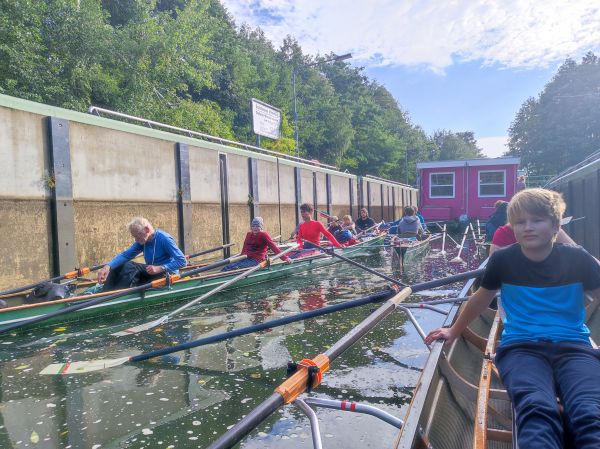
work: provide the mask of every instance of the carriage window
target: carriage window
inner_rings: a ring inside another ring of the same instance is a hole
[[[454,173],[430,173],[430,198],[454,198],[455,194],[454,189]]]
[[[496,196],[506,196],[505,170],[500,171],[479,171],[479,197]]]

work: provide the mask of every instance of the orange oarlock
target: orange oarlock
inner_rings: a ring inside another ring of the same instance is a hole
[[[298,364],[298,368],[296,372],[274,390],[283,397],[285,404],[288,404],[292,402],[302,393],[307,389],[307,384],[309,376],[308,371],[310,366],[315,366],[318,368],[311,388],[316,388],[321,382],[323,373],[327,372],[329,369],[329,358],[323,354],[319,354],[313,359],[304,359]]]
[[[151,288],[156,288],[161,287],[167,285],[167,278],[165,277],[152,281],[151,284]],[[180,279],[180,275],[175,275],[174,273],[173,275],[169,275],[169,283],[172,283]]]
[[[90,273],[90,268],[88,267],[83,267],[74,271],[68,272],[64,275],[65,280],[66,279],[74,279],[80,276]]]

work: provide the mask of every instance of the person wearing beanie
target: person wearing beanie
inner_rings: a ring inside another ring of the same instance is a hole
[[[268,248],[275,254],[281,253],[281,250],[266,231],[263,230],[264,226],[264,220],[260,217],[255,217],[251,222],[251,229],[246,235],[241,253],[241,255],[246,255],[248,258],[225,266],[221,271],[228,271],[253,267],[265,260]],[[291,260],[286,255],[281,258],[287,263],[291,263]]]

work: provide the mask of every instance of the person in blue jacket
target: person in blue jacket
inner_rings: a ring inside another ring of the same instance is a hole
[[[187,263],[185,256],[177,246],[172,236],[164,231],[154,228],[146,218],[140,217],[134,217],[127,227],[135,241],[129,248],[116,256],[98,271],[98,283],[103,285],[103,291],[108,291],[136,286],[161,277],[166,273],[177,274],[179,268],[184,267]],[[131,262],[140,252],[144,254],[145,264]]]

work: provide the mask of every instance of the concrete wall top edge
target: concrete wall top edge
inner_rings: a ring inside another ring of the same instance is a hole
[[[70,121],[144,135],[173,142],[179,142],[223,152],[261,159],[273,162],[277,159],[283,164],[299,167],[325,173],[329,173],[356,179],[356,175],[325,168],[279,158],[269,155],[237,148],[223,144],[219,144],[196,138],[189,137],[155,129],[80,112],[34,102],[18,98],[0,94],[0,107],[5,107],[47,116],[59,117]]]

